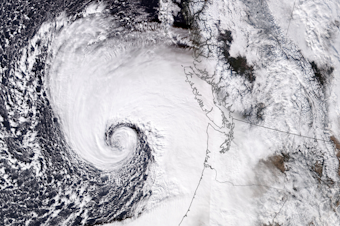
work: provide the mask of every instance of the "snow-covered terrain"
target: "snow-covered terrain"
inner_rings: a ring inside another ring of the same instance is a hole
[[[249,1],[245,0],[175,1],[107,1],[98,2],[89,1],[37,2],[4,5],[1,39],[0,146],[0,188],[1,221],[5,225],[189,225],[253,226],[258,225],[339,225],[340,125],[339,77],[340,61],[340,4],[335,0],[284,1],[270,0]]]
[[[229,225],[339,225],[338,204],[338,166],[337,152],[333,143],[338,138],[338,88],[337,79],[339,64],[338,52],[339,46],[339,28],[335,25],[339,18],[338,3],[334,1],[299,1],[293,2],[271,1],[213,1],[205,7],[202,19],[198,22],[206,48],[204,53],[217,61],[214,76],[210,79],[215,86],[223,89],[225,97],[236,121],[234,136],[230,151],[224,154],[225,161],[218,163],[221,181],[229,181],[228,185],[234,192],[231,197],[243,197],[223,208],[225,212],[219,216]],[[232,64],[238,56],[245,57],[248,63],[253,66],[255,79],[246,79],[230,71],[236,67]],[[227,41],[230,49],[226,55],[226,45],[220,40],[228,34],[225,30],[230,31],[233,41]],[[285,131],[295,135],[289,135],[275,130]]]

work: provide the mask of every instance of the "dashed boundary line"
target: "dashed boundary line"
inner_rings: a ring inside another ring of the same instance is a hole
[[[218,132],[222,132],[218,130],[221,129],[207,116],[210,111],[204,109],[204,105],[202,101],[199,97],[202,96],[194,86],[194,83],[190,82],[189,77],[193,74],[186,74],[187,78],[186,83],[187,81],[190,85],[195,98],[198,102],[201,108],[206,114],[207,117],[211,120],[214,125],[208,123],[206,130],[207,139],[206,142],[207,145],[206,150],[206,154],[201,175],[194,192],[189,205],[186,211],[178,225],[179,226],[181,225],[186,217],[188,217],[188,214],[190,211],[199,188],[203,178],[205,170],[208,168],[215,171],[215,181],[219,183],[228,183],[235,187],[265,187],[285,191],[282,189],[266,185],[260,184],[249,184],[241,185],[235,184],[230,181],[217,181],[217,170],[208,164],[208,159],[210,158],[209,153],[210,153],[209,148],[209,136],[208,129],[211,125],[211,127]],[[315,141],[319,140],[320,141],[332,143],[332,141],[328,141],[323,139],[312,137],[306,136],[299,134],[289,132],[265,126],[260,125],[246,121],[234,118],[230,113],[229,117],[233,120],[245,123],[250,125],[259,127],[270,130],[287,134],[301,137],[315,140]],[[288,200],[287,195],[285,200],[280,209],[275,215],[271,222],[273,222],[284,206]],[[235,125],[233,121],[232,123],[233,127],[232,126],[231,131],[233,131]],[[230,143],[233,137],[230,137],[228,141],[226,141]],[[226,126],[224,124],[222,127]],[[218,129],[214,128],[217,127]]]
[[[323,139],[312,137],[306,136],[299,134],[289,132],[280,130],[274,128],[263,126],[253,123],[238,119],[237,119],[233,117],[232,116],[233,120],[234,120],[242,122],[248,124],[255,126],[264,128],[270,130],[272,130],[278,132],[285,133],[291,135],[297,136],[305,138],[317,140],[329,143],[333,143],[332,141],[328,141]]]
[[[249,184],[241,185],[235,184],[230,181],[217,181],[217,170],[208,164],[208,159],[210,158],[209,153],[210,153],[209,148],[209,136],[208,129],[210,125],[215,131],[228,135],[226,133],[218,130],[223,129],[218,126],[210,119],[208,115],[212,110],[212,108],[210,111],[204,108],[205,107],[203,101],[199,98],[202,96],[194,85],[196,84],[192,82],[191,83],[190,78],[194,74],[202,79],[199,75],[195,73],[185,72],[186,76],[186,82],[188,82],[192,90],[192,92],[200,107],[212,123],[208,123],[206,130],[207,138],[207,145],[206,154],[201,175],[194,192],[189,205],[186,211],[178,225],[179,226],[183,223],[184,219],[189,216],[188,215],[192,206],[198,190],[203,178],[205,170],[208,168],[215,171],[215,181],[219,183],[228,183],[233,186],[246,187],[250,187],[254,186],[259,187],[265,187],[283,191],[285,191],[284,189],[276,188],[271,186],[259,184]],[[320,141],[328,143],[334,143],[329,140],[329,141],[322,139],[314,137],[305,136],[300,134],[293,133],[265,126],[260,125],[246,121],[234,118],[230,113],[232,113],[229,108],[229,117],[232,119],[229,137],[225,142],[229,144],[227,148],[230,148],[230,143],[233,138],[233,130],[235,126],[233,120],[245,123],[250,125],[259,127],[274,131],[305,138],[309,139],[313,139],[315,141]],[[285,200],[279,210],[275,215],[272,220],[273,224],[278,215],[281,211],[285,205],[288,199],[286,194]],[[222,127],[228,127],[224,122]],[[222,115],[224,120],[226,119],[223,113]],[[294,3],[292,14],[295,6],[295,1]],[[223,112],[217,105],[216,107]],[[220,153],[223,153],[227,150],[225,150]],[[287,34],[289,27],[288,25]],[[192,67],[187,67],[192,69]]]
[[[287,27],[286,36],[287,36],[289,29],[293,14],[293,12],[295,8],[295,0],[294,3],[293,7],[289,20],[288,29]]]

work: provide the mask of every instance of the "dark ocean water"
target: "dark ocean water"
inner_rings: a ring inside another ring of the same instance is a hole
[[[85,7],[96,1],[71,1],[67,0],[59,1],[37,1],[1,1],[0,6],[1,25],[0,34],[0,60],[1,64],[0,113],[1,117],[0,132],[0,210],[0,225],[92,225],[117,221],[137,216],[143,212],[141,205],[151,195],[151,191],[144,186],[149,174],[149,166],[153,161],[152,153],[144,133],[134,125],[128,126],[137,132],[138,140],[138,145],[136,153],[119,173],[119,182],[111,177],[110,173],[99,170],[88,163],[77,159],[68,150],[58,119],[53,111],[44,87],[45,72],[48,44],[43,40],[39,40],[25,52],[29,42],[44,22],[52,20],[64,11],[71,22],[83,17],[81,13]],[[143,14],[143,21],[158,23],[158,0],[143,0],[139,1],[103,1],[113,17],[119,21],[121,27],[128,29],[131,23],[137,23]],[[24,55],[28,55],[37,52],[34,62],[28,62]],[[185,24],[181,15],[174,18],[178,25]],[[18,63],[22,59],[26,59],[26,62]],[[27,65],[22,68],[18,65]]]

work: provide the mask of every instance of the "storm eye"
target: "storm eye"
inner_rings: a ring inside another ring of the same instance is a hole
[[[125,35],[113,35],[121,31],[98,14],[96,18],[88,17],[80,19],[61,30],[51,45],[50,66],[47,71],[46,85],[53,110],[60,119],[60,129],[63,133],[70,157],[81,166],[85,166],[81,173],[87,175],[92,170],[100,175],[99,184],[90,195],[87,209],[91,214],[86,222],[108,222],[137,216],[146,210],[156,209],[163,202],[175,205],[171,200],[177,196],[190,203],[200,177],[206,153],[206,132],[209,119],[200,107],[201,99],[195,98],[196,85],[202,90],[200,97],[209,104],[212,97],[210,86],[198,77],[186,75],[184,65],[192,65],[192,50],[174,48],[167,37],[157,31],[152,31],[145,33],[127,31]],[[171,206],[175,211],[169,211],[175,222],[187,209],[187,205],[181,207]],[[104,183],[102,178],[107,178]]]
[[[126,125],[117,125],[119,126],[114,126],[109,128],[105,134],[105,140],[106,144],[110,147],[112,151],[118,154],[130,153],[134,153],[136,149],[138,141],[137,131],[133,128]]]

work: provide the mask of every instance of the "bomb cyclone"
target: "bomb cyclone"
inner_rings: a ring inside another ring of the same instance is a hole
[[[244,0],[188,1],[104,1],[100,4],[91,5],[91,1],[55,1],[51,3],[39,0],[30,2],[2,3],[0,38],[1,72],[0,107],[1,122],[0,133],[0,225],[94,225],[104,223],[143,225],[175,225],[183,219],[183,224],[238,225],[339,225],[339,154],[328,141],[330,136],[337,149],[340,132],[338,111],[339,107],[338,75],[340,64],[338,29],[340,6],[336,0],[322,1],[248,1]],[[209,127],[224,124],[231,118],[236,119],[229,134]],[[184,82],[183,68],[192,69],[189,85]],[[220,152],[227,135],[230,149]],[[319,138],[312,141],[302,136]],[[193,65],[192,48],[196,57]],[[250,125],[237,123],[246,120]],[[274,130],[292,132],[284,134]]]
[[[6,65],[9,55],[4,56],[3,71],[2,104],[1,113],[3,118],[1,164],[3,174],[1,186],[1,220],[7,225],[93,225],[131,219],[137,221],[142,213],[155,209],[168,199],[181,196],[181,202],[186,203],[190,201],[196,185],[194,184],[200,176],[201,164],[205,157],[205,131],[207,119],[192,96],[190,87],[186,84],[182,64],[192,64],[191,50],[184,48],[180,49],[178,43],[188,44],[187,39],[181,39],[188,34],[182,30],[170,37],[161,32],[155,3],[150,6],[143,1],[139,3],[110,3],[96,5],[66,4],[67,9],[65,14],[56,15],[66,9],[61,8],[50,14],[54,17],[44,22],[38,11],[28,14],[38,22],[21,28],[31,28],[29,36],[9,36],[11,46],[2,47],[10,53],[15,38],[23,40],[10,61],[12,70]],[[178,221],[187,207],[168,202],[164,212],[174,220],[161,219],[163,225]],[[122,143],[125,139],[130,144]],[[52,9],[58,8],[55,4]]]
[[[153,159],[146,135],[137,127],[131,125],[136,131],[138,135],[138,145],[134,155],[121,169],[118,175],[114,178],[109,174],[97,169],[90,164],[77,159],[68,150],[63,133],[60,129],[60,122],[52,109],[44,88],[45,72],[45,65],[48,45],[45,39],[39,40],[25,50],[28,40],[36,33],[48,14],[52,17],[65,10],[70,17],[82,11],[89,2],[84,1],[44,3],[43,1],[30,1],[29,3],[3,4],[1,8],[1,73],[2,77],[1,94],[1,153],[0,164],[2,174],[0,184],[1,188],[0,195],[0,224],[9,225],[92,225],[122,220],[138,215],[142,210],[139,205],[150,197],[151,191],[145,187],[145,182],[148,178],[149,166]],[[123,4],[108,4],[108,8],[114,13],[119,9],[125,9],[126,14],[134,14],[134,18],[144,11],[148,11],[150,21],[156,16],[154,6],[143,3],[131,4],[127,2]],[[26,59],[21,69],[17,68],[19,59],[23,56],[37,53],[33,62]]]

